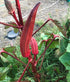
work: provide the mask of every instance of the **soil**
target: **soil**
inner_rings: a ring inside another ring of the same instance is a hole
[[[41,2],[41,4],[38,10],[37,14],[36,21],[42,20],[45,21],[50,17],[52,17],[54,19],[59,19],[57,20],[64,19],[65,20],[67,13],[68,15],[69,3],[65,0],[20,0],[21,8],[23,16],[23,19],[26,20],[31,10],[34,6],[36,3]],[[8,31],[12,29],[13,28],[10,28],[6,30],[4,29],[4,25],[1,25],[0,23],[0,48],[2,48],[6,46],[9,46],[11,44],[15,44],[19,43],[19,39],[20,37],[19,36],[16,38],[12,40],[10,40],[4,37],[6,36]],[[3,22],[7,23],[11,21],[14,21],[13,17],[9,15],[7,9],[6,9],[4,4],[4,0],[1,0],[0,3],[0,21]],[[16,12],[15,4],[15,0],[9,0],[11,1],[13,6],[15,9]]]

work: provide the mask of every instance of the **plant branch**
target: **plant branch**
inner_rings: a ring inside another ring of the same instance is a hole
[[[49,18],[41,27],[40,25],[40,28],[35,31],[32,35],[32,36],[38,32],[43,26],[51,20],[53,19]]]
[[[44,51],[38,59],[37,58],[36,64],[37,64],[41,57],[45,54],[46,50],[47,50],[54,40],[56,38],[53,38],[49,44],[45,49]]]
[[[41,64],[39,68],[40,71],[44,60],[45,55],[43,55],[43,60],[42,58]]]
[[[19,20],[21,25],[23,26],[23,21],[21,11],[19,0],[15,0],[17,9]]]
[[[10,15],[12,15],[18,25],[21,26],[16,16],[15,11]]]
[[[19,27],[8,24],[1,22],[0,23],[1,24],[12,27],[17,28]]]
[[[5,53],[12,57],[24,65],[27,65],[18,58],[5,51],[3,50],[2,54],[3,53]]]
[[[21,76],[17,82],[20,82],[24,74],[28,67],[30,63],[29,61],[25,68]]]

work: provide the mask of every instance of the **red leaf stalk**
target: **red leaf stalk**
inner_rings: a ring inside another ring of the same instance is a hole
[[[12,55],[3,49],[3,50],[0,51],[0,55],[1,53],[5,53],[15,59],[21,63],[25,66],[26,64],[23,62],[18,58]]]
[[[40,28],[35,31],[32,36],[38,32],[43,26],[51,20],[53,19],[49,18],[41,27],[40,25]]]
[[[31,50],[29,48],[29,43],[31,39],[33,31],[35,21],[37,10],[40,4],[39,2],[37,5],[36,3],[36,5],[32,10],[24,26],[24,30],[22,32],[20,40],[20,50],[22,54],[23,57],[29,57]]]
[[[20,24],[23,26],[23,20],[22,16],[21,11],[19,0],[15,0],[16,4],[16,6],[18,14]]]
[[[1,24],[12,27],[16,28],[20,28],[20,27],[8,24],[1,22],[0,23]]]
[[[26,66],[21,76],[17,82],[20,82],[23,76],[29,65],[32,60],[30,60]]]

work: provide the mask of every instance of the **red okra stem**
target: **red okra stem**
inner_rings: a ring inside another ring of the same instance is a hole
[[[53,38],[51,42],[49,44],[45,49],[44,51],[41,55],[37,60],[37,63],[35,64],[37,64],[41,57],[45,54],[46,50],[47,50],[54,40],[56,38]]]
[[[15,20],[18,26],[19,25],[20,27],[20,24],[16,16],[15,12],[14,10],[13,14],[11,14]]]
[[[19,20],[21,25],[23,26],[23,20],[22,16],[21,11],[19,0],[15,0],[17,9]]]
[[[25,68],[21,76],[17,82],[21,82],[21,80],[24,75],[24,74],[28,67],[30,63],[29,61]]]
[[[8,24],[1,22],[0,23],[1,24],[12,27],[17,28],[19,27]]]
[[[16,57],[7,52],[3,50],[3,53],[5,53],[12,57],[24,65],[26,65],[26,64]]]
[[[33,35],[37,33],[43,26],[51,20],[53,19],[49,18],[41,27],[40,25],[40,28],[33,33]]]
[[[43,58],[41,62],[41,66],[40,65],[39,70],[41,70],[41,67],[42,67],[45,55],[43,55]]]

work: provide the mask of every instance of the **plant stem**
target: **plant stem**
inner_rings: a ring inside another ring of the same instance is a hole
[[[0,23],[1,24],[12,27],[17,28],[19,27],[8,24],[1,22]]]
[[[20,24],[16,16],[15,12],[14,10],[13,14],[11,14],[15,20],[18,25],[20,26]]]
[[[21,76],[17,82],[20,82],[24,74],[28,67],[30,63],[31,62],[28,62]]]
[[[44,55],[46,51],[52,43],[53,42],[55,38],[53,38],[51,42],[49,44],[45,49],[43,53],[41,55],[37,60],[37,64],[38,62],[43,55]]]
[[[5,51],[2,52],[5,53],[12,57],[24,65],[27,65],[23,62],[18,58]]]
[[[35,31],[32,35],[32,36],[38,32],[43,26],[51,20],[53,19],[49,18],[41,27],[40,25],[40,28]]]
[[[18,14],[19,20],[21,25],[23,26],[23,21],[21,11],[19,0],[15,0],[16,4],[16,6]]]
[[[41,67],[40,65],[39,69],[40,71],[44,60],[45,55],[43,55],[43,58],[41,62]]]

